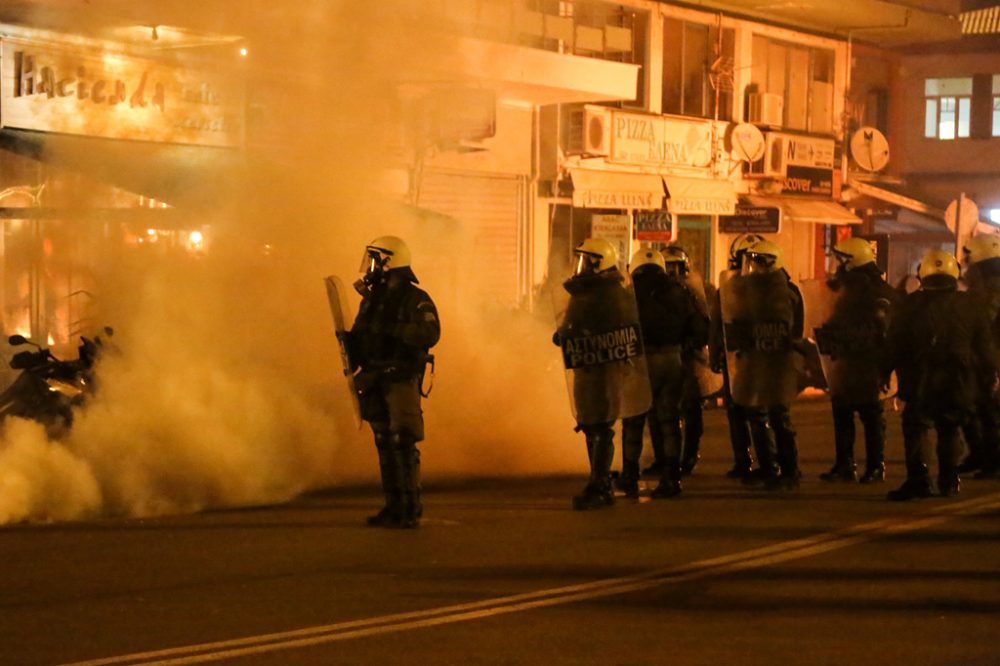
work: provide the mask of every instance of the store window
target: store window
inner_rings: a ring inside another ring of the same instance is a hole
[[[751,85],[748,90],[747,121],[775,125],[791,129],[828,134],[833,132],[833,114],[835,55],[833,50],[809,47],[775,40],[761,35],[753,35],[752,47]]]
[[[924,104],[925,108],[925,137],[941,140],[952,140],[958,138],[968,138],[970,134],[973,82],[973,77],[963,77],[961,78],[942,78],[925,80]]]
[[[664,113],[730,120],[732,116],[732,102],[735,38],[735,30],[668,17],[664,17],[663,78],[662,109]]]
[[[1000,74],[995,74],[992,78],[992,125],[991,136],[996,137],[1000,136]]]

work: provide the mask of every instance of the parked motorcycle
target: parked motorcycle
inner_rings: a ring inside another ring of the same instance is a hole
[[[10,368],[23,371],[0,396],[0,421],[11,416],[37,421],[45,426],[48,435],[52,440],[64,436],[72,425],[74,408],[79,408],[95,391],[94,365],[105,345],[100,336],[90,338],[81,336],[77,359],[67,361],[56,358],[49,349],[41,346],[16,333],[8,337],[8,343],[12,346],[28,345],[34,347],[34,351],[21,351],[15,354],[10,362]],[[114,333],[110,327],[104,327],[104,333],[109,337]]]

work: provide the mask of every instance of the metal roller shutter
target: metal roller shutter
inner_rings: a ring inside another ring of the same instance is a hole
[[[461,222],[477,259],[476,273],[481,279],[486,297],[501,305],[512,306],[519,304],[522,293],[522,243],[524,223],[524,192],[523,179],[519,177],[428,171],[422,177],[417,202],[418,206],[454,217]]]

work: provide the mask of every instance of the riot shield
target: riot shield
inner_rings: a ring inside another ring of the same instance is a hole
[[[714,395],[722,390],[723,378],[721,374],[713,373],[710,368],[709,356],[706,346],[684,354],[685,395],[694,395],[697,387],[697,395],[704,398]],[[704,280],[699,273],[692,271],[685,275],[685,283],[697,303],[700,312],[709,317],[709,307]]]
[[[634,293],[617,279],[600,275],[573,278],[554,297],[557,326],[557,336],[562,352],[572,413],[580,425],[605,423],[647,412],[651,406],[651,391],[636,302]]]
[[[783,272],[732,276],[720,286],[720,295],[727,363],[731,392],[735,403],[743,407],[770,407],[789,404],[799,392],[795,352],[792,346],[791,330],[794,320],[793,296]]]
[[[346,382],[348,397],[357,427],[361,429],[362,423],[359,400],[354,380],[354,370],[349,356],[349,352],[346,342],[347,329],[345,324],[344,309],[347,303],[346,294],[342,281],[337,276],[327,276],[325,280],[330,309],[332,314],[336,336],[338,341],[343,372]]]
[[[803,294],[807,310],[817,313],[809,317],[827,384],[832,397],[844,399],[857,404],[869,403],[888,398],[896,392],[891,384],[887,392],[882,390],[882,378],[880,369],[888,321],[888,302],[872,290],[860,291],[846,287],[834,289],[825,281],[815,281]]]

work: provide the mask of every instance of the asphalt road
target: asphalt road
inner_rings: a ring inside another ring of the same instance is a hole
[[[1000,481],[966,481],[959,497],[900,504],[885,502],[884,492],[902,481],[898,415],[890,415],[890,481],[879,487],[822,484],[815,476],[829,465],[832,446],[827,402],[805,402],[794,409],[805,478],[801,490],[774,494],[747,489],[721,475],[730,463],[721,412],[708,412],[704,458],[679,499],[620,503],[608,510],[583,514],[569,510],[569,497],[581,487],[581,479],[494,480],[427,487],[425,525],[415,532],[363,528],[362,523],[379,502],[375,488],[330,490],[283,505],[150,520],[120,520],[0,528],[0,665],[233,663],[243,665],[374,664],[1000,664]]]

